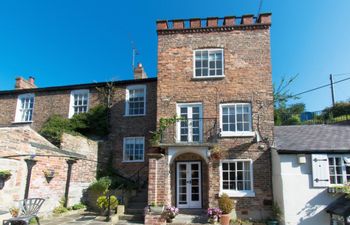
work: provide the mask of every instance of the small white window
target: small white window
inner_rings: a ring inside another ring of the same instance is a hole
[[[70,102],[69,118],[73,117],[76,114],[84,113],[88,112],[89,106],[89,90],[85,89],[81,89],[83,90],[75,90],[71,91]]]
[[[247,103],[231,103],[227,104],[220,104],[220,120],[221,136],[225,137],[226,136],[254,136],[254,132],[252,132],[252,121],[251,104]]]
[[[197,78],[220,77],[224,77],[224,60],[223,49],[203,49],[199,50],[195,50],[194,53],[194,77]]]
[[[350,165],[348,162],[348,157],[341,156],[337,155],[339,156],[328,156],[329,169],[330,183],[331,184],[345,184],[349,182],[350,182]]]
[[[23,94],[18,96],[17,105],[16,115],[15,118],[15,122],[32,122],[33,117],[34,105],[34,94],[30,93],[32,94]]]
[[[144,85],[136,85],[132,86],[128,86],[126,90],[126,98],[125,115],[128,116],[141,116],[146,114],[146,86]]]
[[[248,159],[233,159],[231,160],[222,160],[220,163],[220,194],[226,193],[230,196],[235,197],[241,197],[245,196],[250,197],[255,195],[253,188],[253,169],[252,160]]]
[[[123,152],[123,161],[126,162],[143,162],[144,160],[144,137],[126,137],[125,139],[124,137]]]

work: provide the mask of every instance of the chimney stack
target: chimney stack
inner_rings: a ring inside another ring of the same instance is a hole
[[[33,83],[35,82],[35,78],[32,76],[30,76],[27,80],[22,77],[17,77],[16,80],[15,85],[15,89],[28,89],[37,88],[37,86]]]
[[[145,72],[143,67],[141,63],[138,63],[137,67],[134,70],[134,79],[143,79],[147,78],[147,76],[146,72]]]

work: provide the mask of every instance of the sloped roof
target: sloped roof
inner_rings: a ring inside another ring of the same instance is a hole
[[[62,150],[51,143],[46,139],[38,133],[28,126],[7,126],[5,127],[0,127],[0,157],[11,157],[29,155],[47,155],[69,157],[84,158],[86,157],[73,152]]]
[[[280,151],[278,153],[284,153],[303,152],[307,153],[316,152],[350,152],[350,125],[296,125],[294,126],[275,126],[274,131],[274,148]]]

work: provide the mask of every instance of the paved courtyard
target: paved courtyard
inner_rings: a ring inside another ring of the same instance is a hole
[[[110,222],[106,222],[104,221],[105,217],[98,216],[98,214],[90,212],[84,212],[80,214],[69,215],[58,217],[54,217],[47,219],[43,219],[41,222],[42,225],[66,225],[70,224],[91,225],[112,225],[112,223]]]

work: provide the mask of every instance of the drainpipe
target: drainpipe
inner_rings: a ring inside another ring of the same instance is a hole
[[[72,168],[73,164],[77,162],[77,160],[73,159],[70,159],[66,160],[66,161],[68,165],[67,173],[67,177],[65,189],[65,193],[64,197],[65,195],[64,207],[66,207],[67,209],[68,203],[69,191],[71,176]]]
[[[24,161],[26,162],[27,168],[27,174],[26,185],[25,190],[24,199],[27,199],[29,195],[30,183],[31,179],[32,169],[36,163],[38,161],[31,159],[25,159]]]

